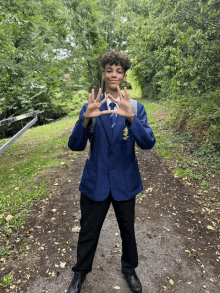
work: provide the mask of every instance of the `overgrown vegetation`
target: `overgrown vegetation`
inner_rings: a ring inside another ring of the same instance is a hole
[[[155,149],[165,160],[172,168],[174,175],[175,175],[183,179],[186,184],[194,184],[201,189],[201,194],[205,192],[211,188],[216,190],[216,198],[218,202],[219,192],[217,188],[217,180],[220,168],[220,155],[210,143],[199,147],[195,145],[189,133],[186,135],[180,134],[167,126],[165,122],[168,114],[166,106],[158,103],[151,103],[143,101],[144,105],[149,117],[148,121],[154,132],[155,133],[156,141]],[[210,178],[214,179],[212,183],[210,183]],[[211,186],[213,185],[216,180],[216,186]]]
[[[190,134],[190,140],[196,145],[203,145],[203,149],[212,150],[220,150],[220,89],[212,92],[207,92],[200,96],[193,96],[193,93],[188,93],[183,97],[179,99],[174,99],[169,102],[170,110],[169,115],[167,119],[167,124],[175,130],[181,133],[186,133]]]
[[[87,91],[83,90],[76,92],[71,98],[64,100],[62,100],[62,93],[60,93],[56,94],[56,101],[54,102],[56,107],[61,107],[69,117],[72,116],[78,115],[83,105],[84,104],[88,102],[88,98],[89,94]]]
[[[198,1],[190,0],[172,0],[168,1],[162,0],[154,1],[124,1],[121,8],[121,12],[126,17],[128,21],[124,23],[123,28],[128,35],[128,49],[130,56],[134,58],[133,67],[132,71],[142,90],[144,97],[148,99],[157,101],[161,99],[167,101],[168,107],[170,112],[167,118],[167,125],[183,134],[190,133],[192,142],[197,145],[207,146],[218,151],[220,147],[220,93],[219,89],[220,67],[220,45],[219,41],[220,37],[220,5],[219,1],[211,0],[202,0]]]

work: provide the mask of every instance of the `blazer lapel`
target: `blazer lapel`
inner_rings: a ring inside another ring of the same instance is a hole
[[[120,133],[124,127],[125,126],[125,122],[126,118],[118,115],[117,116],[115,123],[115,126],[113,131],[113,135],[111,145],[111,150],[114,146],[114,145],[116,142]],[[109,119],[110,121],[110,118]]]
[[[103,114],[105,115],[101,115],[100,118],[102,122],[104,129],[110,145],[111,145],[112,141],[112,130],[111,126],[110,115],[108,114]],[[101,106],[100,111],[103,111],[108,110],[107,106],[107,102],[106,102]],[[101,102],[104,98],[104,94],[100,100]]]

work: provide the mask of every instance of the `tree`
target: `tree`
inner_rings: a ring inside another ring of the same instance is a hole
[[[63,73],[59,66],[59,61],[56,57],[56,49],[62,46],[62,42],[66,39],[66,27],[67,15],[61,1],[57,0],[43,1],[32,0],[30,1],[21,0],[17,1],[1,1],[0,28],[0,48],[1,52],[0,59],[0,119],[3,119],[30,111],[35,110],[50,110],[52,93],[59,87],[60,82],[59,78]],[[3,134],[7,130],[0,128]],[[15,124],[12,128],[17,128]],[[12,129],[11,134],[15,131]]]
[[[79,1],[72,0],[68,1],[64,1],[67,8],[70,19],[69,24],[68,39],[68,43],[69,57],[67,58],[67,62],[69,65],[69,71],[71,80],[74,80],[74,75],[76,74],[81,76],[81,80],[83,79],[89,81],[88,86],[89,83],[89,91],[93,88],[97,91],[101,84],[101,76],[99,70],[99,59],[108,45],[105,40],[105,33],[102,27],[101,22],[101,15],[98,7],[95,1],[91,0]],[[80,70],[73,70],[73,67]]]

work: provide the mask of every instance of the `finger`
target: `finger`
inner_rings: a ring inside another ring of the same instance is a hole
[[[118,110],[107,110],[99,112],[99,115],[110,114],[114,113],[119,115],[122,116],[120,111],[119,113]]]
[[[92,103],[92,93],[90,93],[89,96],[88,102],[89,104]]]
[[[125,99],[127,101],[131,100],[130,99],[130,92],[127,91],[127,87],[124,87]]]
[[[91,98],[92,98],[92,102],[94,102],[94,89],[92,89]]]
[[[98,94],[96,98],[96,102],[98,102],[100,99],[102,93],[102,89],[100,87],[98,93]]]
[[[100,102],[100,105],[103,105],[106,101],[108,97],[108,95],[106,95],[104,99]]]
[[[101,110],[100,115],[107,114],[111,114],[113,112],[110,110],[104,110],[106,111],[102,111]]]
[[[121,94],[120,88],[121,87],[117,86],[117,91],[118,95],[120,98],[120,100],[123,99],[122,92]]]
[[[107,94],[106,97],[108,98],[113,102],[118,103],[117,99],[114,98],[111,94]]]
[[[123,117],[127,117],[127,113],[120,111],[120,109],[116,109],[118,110],[115,110],[103,111],[99,113],[108,114],[112,114],[113,113]]]

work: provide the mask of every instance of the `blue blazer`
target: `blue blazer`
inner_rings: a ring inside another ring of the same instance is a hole
[[[131,124],[126,118],[117,115],[116,122],[113,133],[111,128],[110,115],[105,114],[97,118],[93,133],[93,139],[91,156],[86,161],[80,185],[79,190],[90,198],[95,201],[103,201],[109,196],[110,190],[115,201],[123,201],[131,199],[143,190],[142,182],[139,171],[137,159],[135,153],[135,140],[140,149],[151,149],[155,143],[155,139],[152,131],[147,122],[147,115],[143,105],[137,101],[137,116],[135,115]],[[89,103],[85,103],[82,109],[78,120],[69,139],[68,146],[72,151],[81,151],[86,148],[87,142],[91,137],[90,129],[91,129],[92,119],[86,128],[83,127],[83,116]],[[101,107],[100,111],[108,110],[106,101]],[[103,96],[101,100],[105,97]]]

